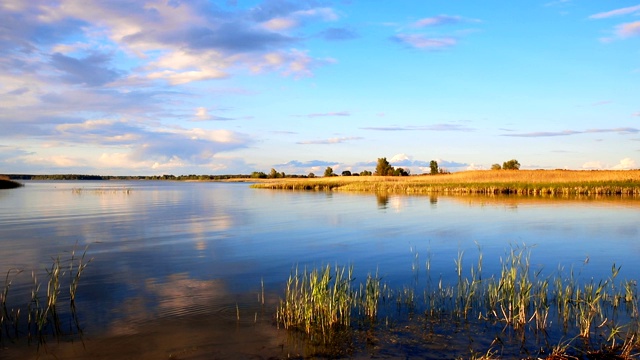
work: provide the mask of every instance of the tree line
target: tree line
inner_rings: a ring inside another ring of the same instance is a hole
[[[312,172],[307,175],[287,174],[278,171],[273,167],[269,173],[255,171],[250,174],[204,175],[199,175],[193,174],[176,176],[172,175],[130,176],[94,175],[74,174],[57,174],[41,175],[19,174],[10,174],[6,175],[9,179],[16,180],[173,180],[177,181],[186,180],[197,180],[201,181],[222,180],[238,178],[268,179],[287,178],[315,178],[317,175]],[[409,176],[411,170],[392,166],[387,159],[384,157],[377,159],[375,171],[364,170],[358,173],[347,170],[341,172],[341,176]],[[515,158],[505,162],[501,165],[497,163],[492,165],[491,170],[519,170],[521,165]],[[434,175],[451,173],[447,170],[440,167],[437,161],[431,159],[429,174]],[[332,167],[327,167],[324,172],[323,177],[339,176],[334,171]]]

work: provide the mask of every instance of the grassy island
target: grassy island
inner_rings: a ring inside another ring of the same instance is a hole
[[[640,195],[640,170],[612,171],[535,170],[494,170],[490,171],[467,171],[448,174],[409,176],[342,176],[299,179],[275,179],[263,180],[251,186],[255,188],[293,190],[338,191],[373,192],[378,193],[382,192],[398,194],[512,194],[535,195]]]

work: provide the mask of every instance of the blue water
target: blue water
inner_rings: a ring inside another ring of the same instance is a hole
[[[43,279],[54,257],[68,258],[73,250],[78,257],[87,249],[86,259],[93,259],[83,275],[78,292],[78,308],[90,332],[124,333],[134,324],[150,323],[160,318],[216,311],[216,306],[223,306],[223,297],[259,292],[263,283],[268,292],[280,293],[293,267],[315,267],[327,264],[353,265],[357,280],[377,271],[386,282],[396,286],[425,281],[427,277],[453,279],[457,254],[463,251],[466,274],[482,252],[486,275],[499,269],[500,261],[512,247],[530,246],[532,267],[551,274],[560,267],[573,270],[585,279],[608,277],[613,263],[622,267],[620,278],[640,278],[640,201],[617,198],[585,199],[547,199],[516,197],[377,196],[372,194],[294,192],[251,189],[246,183],[219,183],[135,181],[27,181],[23,188],[0,191],[0,273],[16,268],[26,270],[14,278],[8,303],[23,303],[29,299],[32,269]],[[431,263],[431,273],[426,273],[426,261]]]

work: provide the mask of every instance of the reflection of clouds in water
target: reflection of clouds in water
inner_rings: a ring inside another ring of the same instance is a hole
[[[188,275],[184,274],[174,274],[167,277],[165,281],[160,282],[155,279],[149,279],[146,284],[146,290],[158,298],[158,306],[157,310],[160,316],[167,315],[185,315],[199,312],[208,308],[218,300],[222,299],[226,293],[223,281],[217,280],[198,280],[189,278]]]
[[[139,290],[136,297],[124,299],[119,309],[119,317],[108,325],[107,333],[111,335],[117,335],[134,334],[138,332],[138,328],[159,318],[191,316],[201,314],[214,313],[217,307],[223,306],[224,299],[229,296],[222,280],[199,280],[191,278],[185,273],[168,275],[165,279],[150,278],[145,281],[144,288]]]
[[[406,206],[407,204],[406,197],[396,196],[394,196],[390,198],[389,203],[389,207],[398,213],[402,211]]]

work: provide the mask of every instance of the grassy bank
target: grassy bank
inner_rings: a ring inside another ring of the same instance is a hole
[[[349,177],[344,176],[324,178],[302,179],[282,179],[262,181],[251,186],[257,188],[291,190],[378,192],[402,194],[519,194],[536,195],[640,195],[640,170],[618,171],[580,171],[558,170],[501,170],[499,171],[469,171],[449,174],[401,177],[359,176]]]

